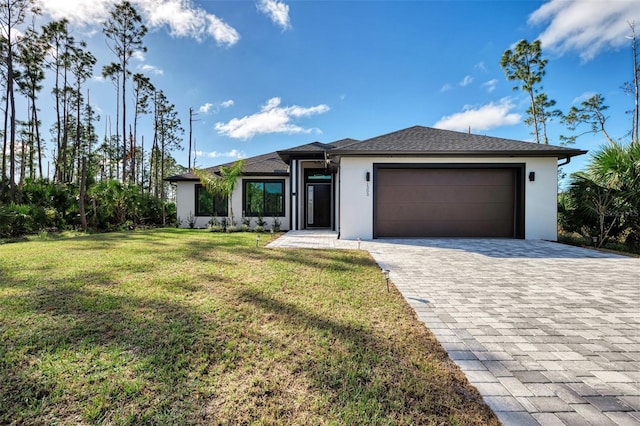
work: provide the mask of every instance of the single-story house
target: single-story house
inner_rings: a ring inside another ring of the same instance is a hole
[[[261,216],[269,229],[275,217],[283,230],[323,229],[336,231],[342,239],[368,239],[388,237],[482,237],[557,240],[557,204],[558,166],[569,162],[572,157],[587,153],[583,150],[417,126],[364,140],[345,139],[330,143],[316,142],[247,159],[230,200],[208,194],[194,174],[190,173],[167,178],[177,186],[177,213],[185,227],[190,216],[197,227],[206,227],[211,218],[229,217],[229,202],[239,225],[241,217],[250,218],[252,227]],[[219,172],[220,166],[204,169],[214,175]]]

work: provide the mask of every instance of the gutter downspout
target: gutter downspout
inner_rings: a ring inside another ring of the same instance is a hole
[[[562,163],[557,164],[557,167],[559,167],[569,164],[571,160],[571,157],[566,157],[564,162]]]

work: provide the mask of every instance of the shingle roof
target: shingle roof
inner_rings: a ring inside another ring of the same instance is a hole
[[[359,140],[348,138],[346,138],[327,144],[335,149],[340,149],[360,142]]]
[[[325,152],[332,152],[333,150],[348,146],[359,142],[358,140],[348,138],[329,143],[313,142],[308,144],[302,145],[284,150],[277,151],[277,154],[281,157],[283,161],[288,162],[291,157],[300,156],[310,158],[322,158]]]
[[[243,174],[248,176],[255,175],[253,176],[260,175],[262,176],[267,175],[288,176],[287,164],[283,162],[277,153],[273,152],[245,159],[245,163],[243,169]],[[167,178],[164,180],[171,181],[196,181],[200,179],[192,173],[185,173],[187,174],[178,175]],[[204,169],[211,174],[217,174],[222,166],[228,167],[235,162],[229,162],[224,164],[211,167]]]
[[[292,148],[245,159],[243,175],[273,175],[284,176],[288,175],[288,167],[287,163],[292,156],[303,156],[321,159],[325,152],[335,155],[351,156],[380,155],[432,156],[436,155],[459,156],[541,156],[563,158],[568,158],[586,153],[582,150],[571,148],[465,133],[419,126],[414,126],[409,128],[396,131],[362,141],[348,138],[329,143],[314,142]],[[167,178],[168,181],[186,181],[199,180],[192,172]],[[220,166],[230,166],[233,162],[204,169],[212,174],[220,172]]]
[[[549,156],[561,158],[570,157],[586,153],[586,151],[576,149],[494,137],[452,131],[419,126],[408,128],[369,139],[334,150],[333,154],[344,155],[475,155],[512,155],[535,156]]]

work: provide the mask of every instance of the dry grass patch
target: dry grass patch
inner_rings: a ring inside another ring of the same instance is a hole
[[[67,424],[439,424],[498,424],[497,419],[405,303],[397,291],[388,292],[378,268],[365,251],[324,251],[256,248],[253,234],[215,234],[194,230],[163,229],[140,232],[108,234],[53,241],[0,245],[0,423],[24,424],[62,423]]]

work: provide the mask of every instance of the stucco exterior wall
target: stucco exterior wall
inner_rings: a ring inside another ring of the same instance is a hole
[[[521,158],[517,157],[505,158],[470,158],[466,159],[453,157],[425,158],[379,157],[342,157],[340,167],[340,239],[373,239],[373,216],[374,204],[373,195],[374,180],[373,163],[440,164],[466,164],[515,163],[525,164],[525,239],[557,240],[557,160],[553,158]],[[535,172],[535,181],[529,181],[528,176],[531,171]],[[366,173],[370,172],[370,182],[366,181]]]
[[[181,221],[181,227],[185,228],[190,227],[187,218],[191,215],[195,215],[196,208],[195,201],[195,188],[198,182],[192,181],[179,181],[176,185],[176,194],[177,216]],[[285,212],[285,216],[278,217],[280,224],[280,230],[289,230],[289,208],[288,203],[290,202],[289,187],[289,177],[269,177],[252,176],[245,179],[253,180],[257,179],[264,180],[284,180],[285,194],[284,192]],[[231,198],[231,203],[236,226],[240,226],[243,210],[242,202],[243,178],[238,178],[234,191]],[[212,216],[197,216],[195,219],[195,228],[206,228]],[[265,227],[268,229],[272,228],[273,217],[263,217],[266,223]],[[256,218],[252,218],[252,227],[256,225]]]

